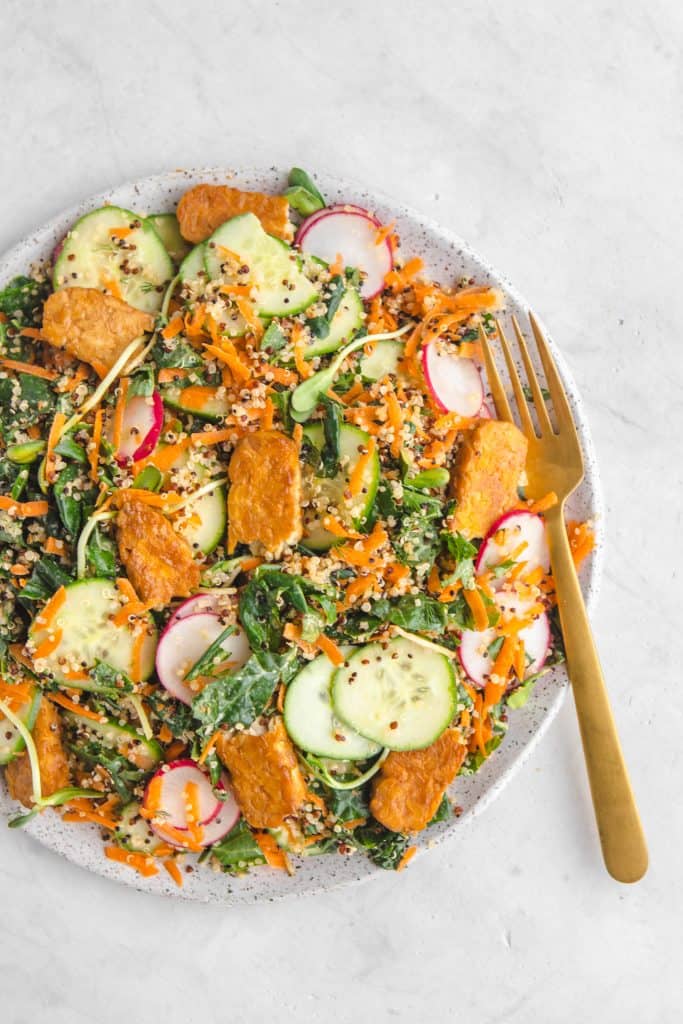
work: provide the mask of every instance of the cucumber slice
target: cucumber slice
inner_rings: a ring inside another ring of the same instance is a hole
[[[300,267],[300,259],[289,245],[267,234],[255,214],[247,213],[233,218],[220,226],[206,242],[205,267],[211,279],[216,280],[222,276],[222,248],[238,255],[250,269],[256,293],[255,304],[258,314],[265,317],[293,315],[307,309],[319,296],[318,289],[306,277]]]
[[[301,749],[322,757],[345,760],[364,760],[379,754],[381,747],[376,743],[368,740],[341,723],[334,715],[329,694],[332,677],[335,671],[334,666],[326,655],[322,654],[307,664],[288,686],[284,706],[284,722],[290,737]],[[354,651],[353,647],[347,646],[342,648],[345,656]]]
[[[202,496],[188,506],[187,510],[191,517],[187,522],[178,525],[177,529],[194,550],[207,554],[211,553],[225,537],[227,521],[227,500],[225,488],[217,487],[216,489]]]
[[[104,289],[109,281],[116,282],[124,300],[132,306],[150,313],[155,313],[160,309],[166,287],[174,272],[173,264],[159,236],[151,223],[130,211],[109,205],[89,213],[76,222],[66,237],[62,250],[55,264],[53,282],[55,290],[75,286],[89,288]],[[118,241],[112,231],[130,231]]]
[[[403,356],[404,348],[403,342],[396,340],[377,343],[370,355],[363,354],[360,361],[360,371],[363,377],[371,381],[377,381],[386,376],[397,376],[400,361]]]
[[[306,359],[336,351],[344,343],[348,342],[362,326],[364,314],[363,304],[359,294],[355,288],[350,287],[344,292],[338,308],[332,319],[327,337],[320,339],[315,339],[307,348],[304,355]]]
[[[88,689],[88,683],[66,678],[63,673],[91,669],[99,660],[130,676],[133,672],[135,633],[129,625],[115,626],[110,617],[121,608],[118,591],[112,580],[93,578],[74,582],[66,586],[64,602],[50,624],[50,635],[61,630],[61,640],[56,649],[42,660],[46,670],[53,678],[74,687]],[[156,630],[149,616],[148,634],[143,643],[140,659],[142,680],[148,678],[153,670],[156,645]],[[48,632],[40,625],[40,612],[30,627],[29,636],[37,648],[47,638]]]
[[[181,235],[176,215],[172,213],[151,214],[147,218],[161,239],[172,261],[177,265],[181,263],[190,252],[191,247]]]
[[[337,716],[362,735],[384,747],[394,750],[422,749],[434,742],[448,726],[455,712],[457,696],[456,676],[452,662],[448,657],[404,637],[397,637],[387,643],[372,643],[356,649],[334,673],[331,686],[332,706]]]
[[[362,525],[372,507],[380,478],[380,460],[376,451],[366,468],[360,494],[351,500],[344,496],[348,490],[349,478],[360,456],[359,448],[368,445],[371,436],[353,425],[343,424],[341,428],[340,445],[340,456],[343,468],[334,478],[313,477],[309,485],[310,496],[326,509],[328,505],[338,509],[339,517],[344,524],[356,528]],[[323,511],[317,512],[313,504],[304,510],[304,515],[309,517],[304,524],[305,529],[303,544],[315,550],[327,550],[337,539],[322,526]],[[304,437],[320,451],[324,442],[322,425],[315,423],[304,428]]]
[[[4,718],[0,712],[0,765],[6,765],[25,749],[25,744],[20,732],[14,724]],[[42,692],[38,686],[32,688],[32,695],[30,699],[14,711],[17,716],[29,730],[33,728],[40,705]]]
[[[195,281],[202,275],[206,276],[205,263],[205,255],[206,243],[202,242],[195,246],[183,260],[179,267],[178,274],[182,282]]]
[[[67,722],[75,728],[121,754],[142,770],[150,771],[163,759],[163,749],[155,739],[148,740],[132,726],[119,723],[103,716],[99,722],[70,711],[65,711],[64,716]]]
[[[119,825],[113,835],[114,841],[123,848],[132,852],[153,854],[162,844],[162,840],[153,833],[147,822],[140,814],[140,804],[136,801],[132,801],[122,809]]]
[[[230,404],[227,399],[218,395],[219,388],[205,386],[191,386],[185,389],[172,385],[160,390],[164,404],[175,410],[193,415],[194,417],[212,422],[221,422],[230,411]]]

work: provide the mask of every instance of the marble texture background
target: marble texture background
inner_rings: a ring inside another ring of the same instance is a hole
[[[16,833],[0,831],[0,972],[3,1022],[65,1024],[162,1018],[182,1022],[261,1021],[269,1014],[301,1022],[422,1019],[477,1024],[563,1024],[577,1019],[668,1024],[681,1020],[681,770],[680,631],[678,609],[683,368],[676,311],[683,254],[681,190],[683,8],[674,0],[609,0],[402,3],[339,0],[334,6],[285,0],[205,1],[200,8],[176,0],[90,4],[81,0],[5,0],[0,7],[0,85],[2,128],[0,248],[6,248],[59,209],[119,181],[174,167],[239,163],[323,167],[380,189],[452,226],[531,298],[563,348],[586,401],[602,468],[608,520],[607,568],[594,626],[651,846],[651,872],[634,888],[614,884],[601,865],[572,706],[569,700],[537,753],[462,841],[436,849],[403,874],[326,896],[230,910],[149,898],[84,873]]]

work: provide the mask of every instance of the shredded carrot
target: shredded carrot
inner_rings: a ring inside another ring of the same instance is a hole
[[[417,846],[409,846],[406,850],[398,863],[396,870],[399,871],[404,870],[405,868],[415,855],[417,851]]]
[[[244,556],[241,560],[241,569],[244,573],[250,571],[256,568],[263,563],[263,559],[258,557]]]
[[[97,374],[100,378],[104,378],[108,371],[108,367],[104,363],[100,361],[95,359],[91,359],[90,364],[95,370]]]
[[[135,682],[140,682],[142,675],[142,652],[147,633],[145,626],[141,624],[135,629],[131,660],[131,679]]]
[[[350,607],[355,599],[371,590],[379,586],[379,578],[375,573],[369,572],[369,573],[359,576],[351,580],[345,589],[344,596],[344,600],[338,607],[338,611],[343,611]]]
[[[221,730],[216,730],[205,745],[198,759],[197,763],[201,765],[205,762],[207,758],[213,749],[221,733]]]
[[[21,518],[36,517],[40,517],[46,515],[49,509],[48,501],[42,500],[31,501],[22,503],[15,500],[8,496],[0,495],[0,510],[8,511]]]
[[[163,368],[158,371],[157,378],[159,383],[162,384],[170,383],[176,380],[183,379],[188,376],[188,370],[181,368]]]
[[[16,563],[11,565],[9,570],[10,574],[15,577],[19,577],[27,575],[30,573],[30,569],[25,565],[20,563]]]
[[[123,300],[123,295],[119,283],[114,277],[102,276],[101,281],[102,287],[112,295],[115,299]]]
[[[307,379],[313,372],[311,365],[305,360],[306,342],[303,330],[299,324],[295,324],[292,330],[292,336],[295,365],[298,373],[302,380]]]
[[[410,577],[410,570],[407,566],[395,561],[389,563],[381,569],[382,574],[386,582],[391,586],[396,586]]]
[[[165,753],[165,761],[170,762],[176,759],[185,751],[187,744],[181,740],[177,739],[169,745]]]
[[[215,398],[218,389],[212,386],[200,385],[192,385],[182,390],[182,396],[183,406],[191,411],[202,410],[207,403]]]
[[[166,723],[163,723],[159,731],[158,736],[161,742],[165,744],[170,743],[173,738],[173,734],[169,727]]]
[[[378,520],[373,530],[363,541],[357,541],[352,544],[344,544],[336,549],[336,554],[348,564],[361,567],[379,562],[379,558],[374,553],[387,541],[388,536],[386,531]]]
[[[126,624],[129,620],[131,616],[136,616],[144,614],[150,610],[149,605],[142,602],[132,601],[128,601],[115,613],[111,616],[110,620],[115,627],[120,627]]]
[[[377,445],[376,441],[374,437],[370,437],[364,451],[358,459],[349,477],[349,490],[352,496],[356,496],[361,493],[362,488],[366,471],[372,463],[375,453]]]
[[[277,698],[276,703],[276,707],[279,712],[283,714],[284,708],[284,704],[286,693],[286,687],[284,683],[281,683],[278,688]]]
[[[489,624],[488,613],[479,588],[475,587],[474,589],[464,589],[463,594],[474,619],[474,627],[476,631],[482,631],[488,628]]]
[[[127,488],[116,491],[116,498],[119,504],[129,500],[137,501],[155,508],[164,508],[181,500],[179,495],[175,492],[168,492],[156,493],[137,488]]]
[[[390,222],[390,223],[379,228],[375,234],[374,243],[376,246],[380,246],[392,233],[396,225],[395,219]]]
[[[442,590],[442,586],[437,566],[434,564],[430,571],[427,584],[428,593],[435,595],[439,594]]]
[[[29,375],[52,381],[56,380],[60,376],[57,372],[40,367],[33,364],[2,357],[0,360],[0,366],[9,369]]]
[[[393,391],[389,391],[386,397],[386,403],[388,411],[388,420],[394,435],[391,445],[391,453],[394,458],[398,458],[401,449],[402,443],[403,419],[400,405],[397,396]]]
[[[578,569],[582,562],[595,549],[595,536],[591,525],[587,522],[572,521],[566,523],[566,528],[575,567]]]
[[[344,654],[332,639],[322,633],[315,639],[315,645],[325,654],[335,667],[342,665],[345,660]]]
[[[129,227],[124,226],[120,227],[115,227],[110,229],[109,233],[112,237],[120,239],[124,239],[131,234],[133,229]]]
[[[129,852],[119,847],[112,846],[104,848],[105,856],[109,859],[134,869],[144,877],[150,877],[158,874],[158,869],[149,855],[138,853]]]
[[[80,822],[87,821],[109,830],[114,831],[118,826],[118,821],[111,817],[99,807],[94,807],[88,806],[89,801],[84,801],[73,800],[68,804],[62,816],[62,820],[69,822]]]
[[[58,442],[61,434],[62,429],[66,421],[65,415],[61,412],[57,412],[54,416],[48,437],[45,458],[45,474],[46,480],[50,483],[54,482],[55,468],[54,464],[55,460],[54,449]]]
[[[231,296],[242,296],[249,297],[252,290],[252,286],[248,284],[238,285],[240,284],[227,284],[220,287],[219,290],[220,294]]]
[[[284,627],[283,634],[284,638],[298,645],[305,654],[314,654],[316,650],[315,645],[302,639],[301,632],[301,628],[292,622],[287,622]]]
[[[295,423],[292,434],[293,439],[298,446],[302,446],[301,445],[303,438],[303,428],[301,423]]]
[[[125,577],[118,577],[116,580],[116,586],[120,593],[130,602],[141,603],[139,598],[130,580]]]
[[[329,267],[329,272],[332,277],[337,276],[343,273],[345,265],[343,255],[338,252],[334,260]]]
[[[283,850],[279,847],[271,834],[266,832],[255,832],[254,837],[269,866],[277,869],[288,870],[288,865],[286,855]]]
[[[14,709],[20,708],[31,700],[32,694],[32,687],[27,683],[8,684],[4,680],[0,679],[0,697]],[[0,712],[0,718],[4,717]]]
[[[554,491],[550,491],[543,497],[529,504],[529,511],[536,513],[542,513],[555,506],[558,502],[558,496]]]
[[[63,634],[62,629],[57,628],[51,636],[49,636],[37,646],[33,654],[34,661],[49,657],[59,646],[62,640]]]
[[[411,280],[423,269],[424,265],[421,259],[414,257],[406,262],[402,269],[398,270],[394,270],[387,274],[385,280],[386,285],[396,292],[401,291],[408,286]]]
[[[461,416],[455,412],[448,412],[436,419],[433,425],[433,430],[438,433],[451,430],[453,428],[462,428],[468,425],[471,421]]]
[[[204,348],[206,352],[225,363],[229,368],[231,372],[238,381],[244,382],[250,379],[251,375],[251,370],[240,358],[232,342],[225,341],[221,346],[214,344],[205,344]]]
[[[184,325],[183,317],[175,315],[163,329],[160,333],[165,340],[169,340],[175,337],[182,332]]]
[[[203,837],[203,830],[201,826],[201,818],[199,802],[199,788],[197,783],[191,780],[185,783],[183,794],[186,816],[188,832],[193,844],[200,845]]]
[[[269,394],[266,396],[264,412],[261,421],[261,429],[266,430],[272,430],[274,418],[274,406]]]
[[[48,601],[39,614],[36,619],[36,626],[42,629],[46,629],[51,624],[66,601],[66,590],[64,586],[61,586]]]
[[[485,708],[490,707],[497,703],[504,692],[507,685],[509,673],[513,667],[518,643],[516,636],[506,636],[490,672],[489,680],[486,685],[485,698]]]
[[[235,303],[241,315],[257,340],[262,337],[264,330],[263,323],[259,318],[252,303],[246,298],[237,296],[235,300]]]
[[[203,848],[201,844],[192,839],[188,832],[183,831],[161,822],[155,820],[155,830],[163,837],[168,839],[187,850],[194,852],[201,852]]]
[[[172,858],[168,858],[163,861],[163,865],[166,870],[178,887],[183,887],[183,877],[177,862]]]
[[[229,441],[235,437],[235,428],[226,428],[228,429],[199,431],[190,435],[191,440],[194,445],[210,446]]]
[[[331,515],[327,515],[323,517],[323,525],[325,529],[336,537],[347,539],[362,539],[364,535],[344,525],[335,517]]]
[[[98,478],[98,466],[99,456],[102,434],[103,415],[101,407],[96,410],[93,428],[92,447],[89,453],[90,471],[90,477],[93,482],[97,482]]]
[[[297,379],[297,374],[290,370],[280,367],[271,366],[266,363],[265,368],[266,375],[275,382],[287,386],[296,383]]]
[[[112,444],[115,451],[119,450],[121,443],[121,438],[123,425],[123,421],[126,405],[126,401],[129,385],[129,378],[125,377],[120,380],[119,394],[115,406],[112,439]]]
[[[180,441],[163,447],[148,460],[142,460],[136,464],[136,471],[140,468],[148,461],[157,468],[160,472],[165,473],[172,469],[176,461],[180,459],[190,444],[190,438],[187,437]]]
[[[80,717],[100,723],[103,721],[103,716],[87,708],[82,706],[59,692],[53,692],[48,695],[48,699]]]
[[[78,367],[73,375],[66,378],[56,389],[61,393],[72,393],[78,385],[88,377],[90,371],[88,366],[84,363],[79,363]]]
[[[518,637],[513,663],[514,672],[517,678],[520,682],[523,681],[526,670],[525,645],[523,640]]]

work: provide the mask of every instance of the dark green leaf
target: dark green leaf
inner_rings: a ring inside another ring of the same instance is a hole
[[[203,367],[202,357],[187,343],[177,338],[166,341],[159,337],[150,354],[158,368],[170,368],[189,369]]]
[[[287,338],[277,322],[272,320],[265,332],[261,341],[260,350],[272,355],[284,348],[287,342]]]
[[[418,491],[404,486],[399,528],[393,542],[397,556],[402,563],[411,566],[423,565],[431,567],[441,548],[440,530],[444,514],[444,510],[441,502]]]
[[[40,561],[36,563],[32,573],[20,595],[21,602],[47,601],[60,586],[72,583],[72,578],[52,556],[44,556]]]
[[[191,707],[181,703],[173,698],[164,690],[160,688],[154,688],[146,699],[153,712],[170,730],[175,738],[186,737],[195,727],[194,718]]]
[[[155,387],[155,381],[154,374],[150,366],[144,366],[134,373],[130,380],[127,397],[128,401],[137,396],[149,397],[153,394]]]
[[[332,321],[338,309],[346,289],[346,283],[342,276],[338,275],[331,280],[328,287],[327,300],[327,308],[324,315],[312,317],[307,320],[307,326],[315,338],[322,339],[326,338],[329,334]]]
[[[289,655],[279,656],[266,651],[254,652],[242,668],[217,677],[210,682],[193,701],[192,709],[195,716],[201,722],[206,734],[213,734],[220,726],[241,724],[247,727],[264,711],[286,667],[286,662],[293,660]]]
[[[339,470],[341,434],[341,426],[343,422],[343,411],[340,403],[324,395],[322,399],[323,411],[323,427],[324,443],[320,452],[321,476],[328,478],[332,478],[336,476]]]
[[[373,823],[354,830],[352,842],[360,849],[364,850],[372,862],[385,869],[394,870],[398,867],[402,858],[410,844],[410,837],[399,833],[391,832],[377,823]]]
[[[81,471],[77,465],[69,464],[61,471],[53,489],[54,496],[61,521],[66,531],[72,537],[76,537],[81,528],[83,507],[83,492],[78,490],[74,483],[81,477]]]
[[[28,482],[29,476],[29,468],[24,468],[20,470],[15,479],[10,492],[10,496],[13,500],[18,501],[20,500]]]
[[[115,578],[117,574],[117,549],[114,540],[103,533],[98,524],[94,529],[88,542],[87,551],[88,564],[95,576],[107,578]]]
[[[369,818],[369,810],[363,787],[353,789],[341,790],[325,787],[321,785],[323,792],[323,798],[329,812],[341,823],[361,818]]]
[[[373,614],[383,620],[411,632],[443,633],[447,623],[446,605],[429,596],[409,594],[392,601],[384,599],[373,604]]]
[[[231,874],[242,874],[252,865],[265,864],[265,858],[250,828],[244,820],[240,819],[226,837],[211,847],[210,852],[211,856],[216,858],[223,870]]]
[[[185,675],[184,679],[187,683],[203,675],[211,675],[217,666],[226,661],[227,655],[223,647],[224,641],[236,631],[236,627],[232,625],[227,625]]]
[[[83,741],[67,743],[70,750],[83,765],[90,770],[99,767],[104,768],[108,773],[115,791],[124,803],[128,803],[135,795],[136,789],[142,784],[149,774],[136,767],[126,758],[116,751],[93,739]]]
[[[88,464],[88,459],[87,454],[83,447],[77,442],[73,438],[70,434],[64,434],[54,449],[56,453],[67,459],[74,461],[80,464]]]
[[[35,323],[40,316],[40,307],[50,287],[45,283],[39,283],[25,276],[17,276],[4,289],[0,290],[0,311],[12,320],[17,320],[24,324]]]
[[[452,813],[451,803],[445,793],[437,810],[432,818],[428,823],[428,827],[441,822],[450,820]]]

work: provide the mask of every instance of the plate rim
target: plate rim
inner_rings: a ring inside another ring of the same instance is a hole
[[[76,202],[29,231],[0,255],[0,287],[4,282],[9,268],[22,254],[24,249],[34,247],[65,223],[72,223],[87,210],[110,202],[119,193],[180,185],[184,179],[197,183],[203,176],[227,183],[250,177],[273,178],[286,173],[278,166],[245,165],[238,168],[213,166],[184,168],[158,172],[120,182]],[[140,892],[221,905],[250,904],[319,894],[362,883],[377,877],[383,870],[378,868],[350,878],[339,878],[332,874],[328,879],[308,883],[300,889],[243,892],[228,890],[217,899],[213,894],[176,888],[160,891],[131,871],[121,867],[115,873],[110,870],[113,864],[102,857],[102,863],[85,863],[77,854],[80,845],[75,843],[65,849],[50,841],[52,833],[36,835],[30,825],[23,830],[39,843],[78,867],[115,882],[121,882]],[[591,467],[591,514],[595,524],[596,545],[583,587],[589,615],[595,610],[603,574],[606,533],[606,512],[600,470],[584,401],[564,354],[553,339],[541,315],[534,313],[547,340],[571,402],[586,465]],[[498,283],[513,302],[528,312],[531,307],[515,285],[464,238],[437,220],[380,189],[370,188],[349,174],[341,176],[318,167],[316,178],[339,189],[359,193],[440,238],[458,253],[462,254]],[[492,781],[466,812],[430,837],[429,844],[417,847],[420,857],[434,846],[460,838],[474,819],[484,812],[530,758],[556,718],[566,698],[570,683],[565,668],[542,719],[498,778]],[[2,805],[3,790],[0,786],[0,819],[4,820],[9,814]],[[25,260],[24,267],[30,264],[30,258]]]

